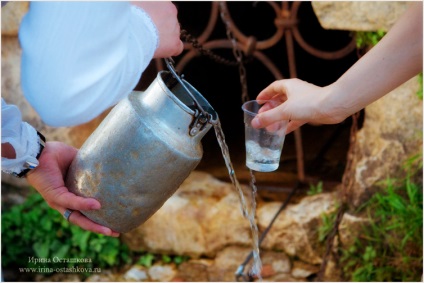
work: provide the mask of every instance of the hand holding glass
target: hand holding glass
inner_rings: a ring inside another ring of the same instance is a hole
[[[287,120],[279,121],[264,128],[256,129],[251,126],[251,122],[256,115],[261,112],[261,108],[268,110],[276,107],[282,102],[274,101],[260,101],[252,100],[243,104],[242,109],[244,112],[245,134],[246,156],[246,166],[253,170],[261,172],[269,172],[274,171],[279,167],[280,157],[284,142],[288,122]]]

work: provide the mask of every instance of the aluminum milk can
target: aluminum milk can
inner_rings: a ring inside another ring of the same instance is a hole
[[[178,188],[200,161],[203,153],[201,139],[218,119],[216,112],[196,89],[173,72],[161,71],[145,92],[134,91],[125,99],[118,103],[82,146],[71,165],[67,176],[66,185],[76,195],[95,198],[102,204],[101,210],[80,212],[93,221],[121,233],[129,231],[139,226],[155,213]]]

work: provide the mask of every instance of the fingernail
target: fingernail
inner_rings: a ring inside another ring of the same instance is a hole
[[[251,122],[252,127],[257,128],[259,128],[261,125],[260,121],[256,116]]]
[[[89,209],[96,210],[101,208],[101,206],[99,202],[98,202],[92,202],[89,207],[91,208]]]
[[[120,233],[116,232],[115,232],[112,230],[106,227],[104,227],[102,234],[107,235],[105,236],[115,237],[115,238],[120,236]]]
[[[106,236],[110,236],[112,235],[112,231],[111,229],[106,227],[102,227],[99,232],[100,233]]]

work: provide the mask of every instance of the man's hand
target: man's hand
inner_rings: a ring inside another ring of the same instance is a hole
[[[158,31],[159,35],[159,45],[154,54],[154,58],[165,58],[178,55],[183,51],[183,44],[180,38],[180,27],[177,16],[177,10],[174,4],[169,1],[134,1],[130,4],[140,7],[150,16]]]
[[[83,229],[97,233],[103,234],[109,236],[118,237],[119,233],[115,232],[108,228],[100,225],[90,220],[77,210],[93,210],[100,209],[101,205],[96,199],[77,196],[69,191],[65,186],[64,181],[68,169],[78,150],[61,142],[47,142],[45,147],[39,159],[39,166],[32,170],[27,175],[27,180],[42,196],[47,201],[48,205],[63,215],[66,209],[70,209],[75,211],[69,216],[69,222],[79,226]]]

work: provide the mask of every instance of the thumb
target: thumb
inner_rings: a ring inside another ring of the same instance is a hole
[[[307,122],[303,121],[297,121],[293,120],[289,122],[286,130],[286,135],[292,132],[297,129],[301,126]]]

